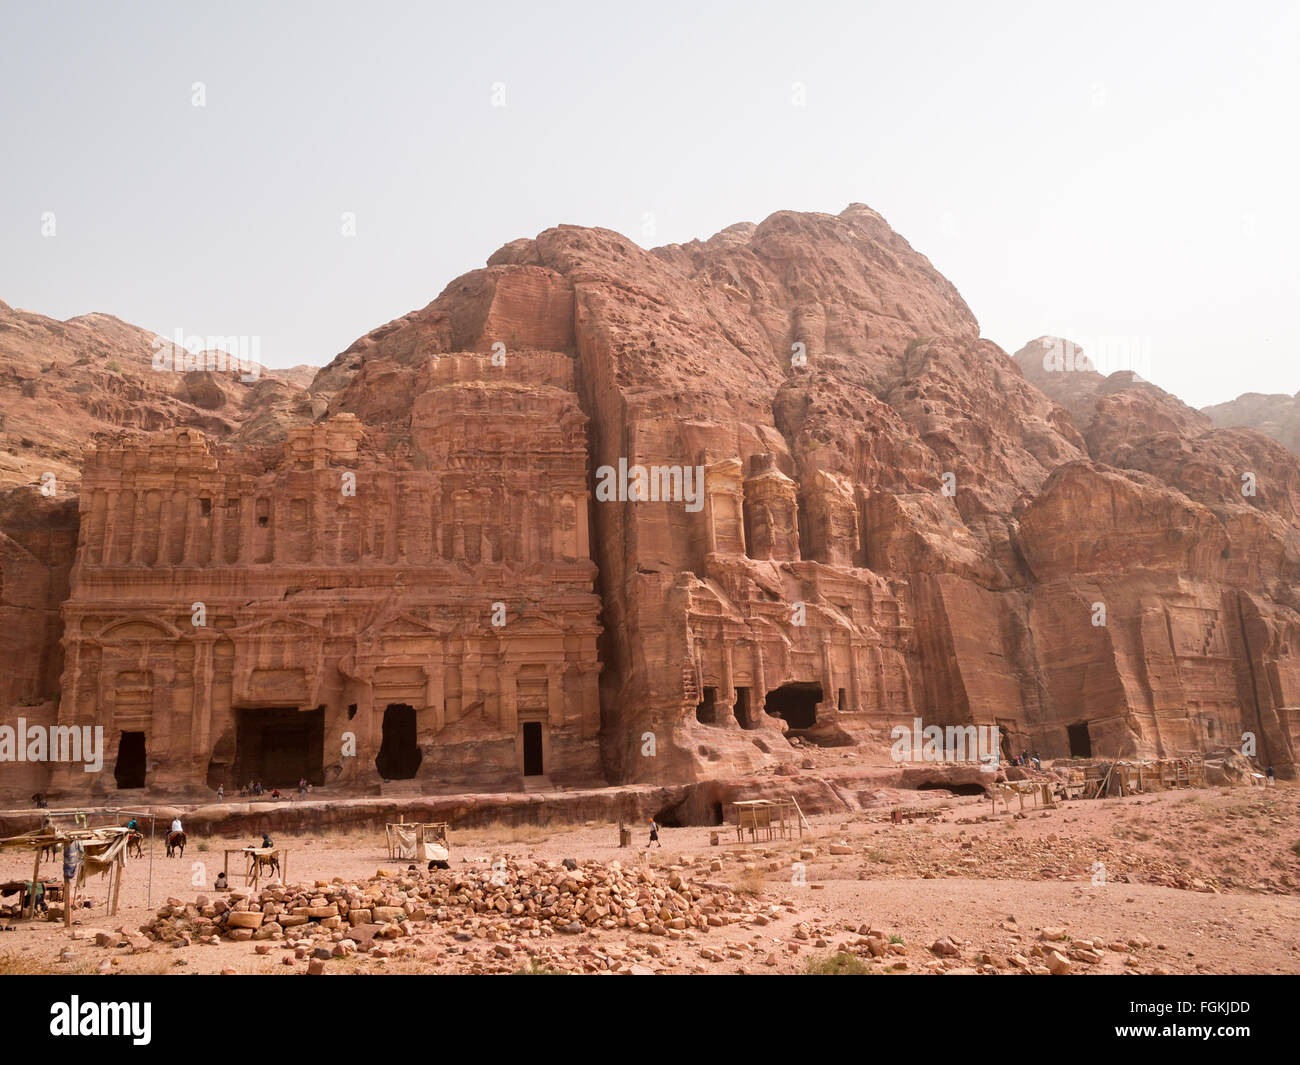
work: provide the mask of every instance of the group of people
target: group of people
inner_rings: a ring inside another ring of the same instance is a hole
[[[250,780],[239,792],[240,796],[260,796],[267,794],[261,780]],[[297,786],[297,790],[300,797],[305,797],[310,790],[311,785],[304,777],[300,777]],[[274,800],[278,800],[282,794],[277,787],[273,786],[270,792],[270,797]],[[218,802],[224,801],[224,784],[218,786],[217,793]]]
[[[1013,766],[1022,767],[1032,767],[1036,770],[1042,771],[1041,761],[1038,754],[1025,750],[1021,755],[1013,757],[1008,764]]]

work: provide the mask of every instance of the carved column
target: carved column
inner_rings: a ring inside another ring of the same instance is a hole
[[[230,520],[226,504],[227,500],[224,484],[218,489],[214,490],[211,508],[211,518],[210,547],[208,564],[214,566],[225,566],[225,561],[227,528]]]
[[[211,696],[214,680],[214,647],[217,635],[201,628],[195,632],[190,738],[190,758],[194,781],[206,781],[206,765],[211,746],[212,704]]]
[[[466,559],[465,528],[465,505],[464,498],[466,494],[462,491],[453,492],[452,510],[453,516],[453,559],[457,560]]]
[[[736,695],[734,684],[732,644],[722,632],[720,642],[721,651],[720,686],[719,698],[714,701],[719,724],[729,728],[738,725],[734,710]]]
[[[858,661],[858,650],[854,647],[850,636],[849,646],[850,702],[848,709],[856,713],[862,710],[862,702]]]
[[[442,652],[439,652],[424,669],[426,681],[426,709],[430,730],[436,734],[445,728],[444,691]]]
[[[273,563],[294,562],[290,548],[290,526],[289,515],[291,503],[283,491],[288,485],[278,485],[272,492],[270,517],[268,534],[270,534],[268,556]]]
[[[142,534],[146,510],[147,491],[137,490],[132,493],[131,509],[132,513],[131,537],[126,554],[126,560],[128,564],[135,564],[141,561],[144,538]]]
[[[119,499],[120,494],[117,489],[104,491],[105,501],[105,521],[99,561],[104,565],[111,564],[115,561],[113,554],[117,527]]]
[[[369,771],[375,771],[374,761],[378,753],[378,745],[374,738],[376,730],[373,678],[373,669],[367,669],[358,696],[358,711],[356,720],[360,723],[357,729],[357,753],[355,774],[363,775]]]
[[[589,523],[589,502],[583,493],[577,497],[575,502],[577,527],[577,557],[581,559],[587,559],[591,557]]]
[[[600,729],[599,682],[599,663],[584,663],[579,666],[582,704],[581,734],[584,738],[598,736]]]
[[[548,721],[552,729],[563,727],[565,719],[564,663],[548,663],[547,670]]]
[[[551,530],[551,558],[559,563],[568,557],[565,544],[566,534],[564,527],[564,499],[552,497],[548,499],[548,509],[549,523]]]
[[[240,546],[238,560],[246,565],[252,564],[256,561],[253,551],[253,538],[256,519],[255,493],[242,493],[241,498],[240,513],[241,519]]]
[[[823,705],[831,707],[832,713],[838,709],[838,692],[834,668],[832,636],[827,632],[822,638],[823,696]]]
[[[388,525],[386,533],[384,558],[390,565],[405,559],[405,550],[398,547],[398,530],[402,527],[400,505],[403,496],[402,487],[402,474],[398,472],[388,472],[384,478],[388,494]]]
[[[205,521],[201,518],[199,497],[195,495],[186,495],[182,502],[185,514],[180,564],[184,566],[192,566],[208,562],[208,558],[203,557],[203,539],[207,539],[210,551],[211,533],[214,520],[211,516]]]
[[[101,527],[103,515],[101,492],[85,487],[84,481],[79,505],[81,517],[80,535],[78,547],[82,565],[91,564],[99,560],[99,547],[102,542],[102,532]]]
[[[338,561],[337,554],[338,541],[337,536],[338,522],[331,525],[326,521],[325,515],[326,499],[330,498],[331,487],[340,493],[338,497],[341,501],[341,479],[338,485],[331,485],[331,475],[329,471],[320,470],[320,456],[313,456],[314,468],[310,478],[312,488],[309,504],[313,526],[313,534],[310,540],[310,561],[315,564]],[[335,550],[331,550],[327,529],[334,531],[333,544]]]
[[[80,637],[81,623],[80,618],[73,622],[69,618],[68,633],[66,638],[68,647],[64,675],[70,680],[62,685],[57,717],[60,724],[76,724],[78,715],[78,694],[81,680],[82,662],[82,641]]]
[[[501,668],[499,701],[500,713],[500,729],[505,733],[513,736],[518,730],[517,697],[517,676],[519,663],[506,661]]]
[[[481,654],[476,643],[471,644],[467,641],[466,650],[462,657],[461,680],[461,699],[457,718],[463,717],[467,708],[481,695],[480,688]]]
[[[158,522],[159,526],[156,553],[154,565],[165,566],[170,564],[170,545],[173,532],[172,527],[172,515],[173,509],[171,492],[160,489],[161,497]]]
[[[418,489],[411,483],[411,476],[399,471],[392,474],[392,488],[393,496],[391,510],[395,541],[393,558],[401,565],[411,561],[410,541],[414,515],[419,497]]]

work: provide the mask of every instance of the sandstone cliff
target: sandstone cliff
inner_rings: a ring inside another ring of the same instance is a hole
[[[707,503],[696,518],[678,504],[592,504],[593,549],[604,610],[602,697],[607,773],[618,780],[742,770],[781,755],[780,732],[801,725],[826,742],[881,739],[892,725],[911,720],[998,722],[1015,750],[1154,754],[1203,749],[1259,733],[1263,757],[1288,767],[1294,750],[1291,575],[1297,495],[1295,458],[1253,432],[1216,431],[1205,417],[1153,386],[1126,376],[1028,373],[978,334],[978,324],[955,290],[872,211],[856,204],[838,216],[778,213],[759,225],[734,225],[707,241],[644,251],[619,234],[564,226],[508,245],[426,307],[363,338],[316,379],[314,395],[367,420],[401,420],[396,386],[432,351],[551,348],[573,354],[590,427],[591,467],[699,465],[707,470]]]
[[[1066,371],[1053,356],[1063,346],[1052,338],[1039,338],[1015,354],[1027,377],[1068,409],[1083,433],[1093,465],[1064,465],[1020,515],[1031,573],[1046,675],[1057,704],[1089,719],[1091,732],[1109,733],[1104,749],[1134,741],[1139,752],[1155,746],[1239,744],[1244,732],[1258,736],[1260,758],[1293,773],[1297,738],[1294,644],[1300,599],[1295,593],[1299,491],[1296,456],[1255,430],[1215,428],[1209,417],[1128,372],[1103,377],[1087,368]],[[1091,597],[1106,607],[1106,625],[1080,624],[1078,605]]]
[[[1300,395],[1245,393],[1234,400],[1205,407],[1202,412],[1217,426],[1253,428],[1276,440],[1294,453],[1300,454]]]
[[[105,314],[88,314],[62,322],[0,303],[0,551],[5,559],[0,571],[0,646],[16,652],[8,669],[0,670],[0,707],[37,704],[56,695],[61,664],[59,608],[66,596],[77,538],[77,502],[84,450],[93,440],[125,432],[138,436],[173,426],[194,426],[217,438],[266,444],[284,438],[287,425],[311,419],[302,366],[279,372],[257,366],[246,382],[238,370],[226,371],[224,352],[202,352],[202,370],[169,365],[160,369],[160,353],[172,354],[160,337]]]
[[[1047,368],[1040,339],[1012,358],[986,339],[956,289],[869,208],[854,204],[838,215],[783,213],[697,241],[646,251],[615,232],[564,225],[507,245],[428,304],[362,337],[280,407],[246,401],[205,408],[206,385],[168,396],[170,423],[202,432],[114,442],[89,453],[80,548],[71,594],[61,721],[110,720],[117,699],[170,784],[216,783],[258,758],[239,738],[302,722],[256,723],[259,706],[321,715],[296,742],[314,759],[342,732],[359,734],[362,750],[329,778],[358,788],[409,775],[423,788],[497,786],[539,773],[578,781],[687,781],[756,770],[792,758],[789,736],[879,750],[896,724],[999,724],[1009,751],[1169,756],[1257,738],[1262,760],[1295,771],[1300,468],[1285,447],[1251,429],[1224,429],[1156,387],[1129,376]],[[184,614],[197,597],[214,609],[208,633],[189,632]],[[214,427],[185,411],[241,410]],[[355,501],[337,491],[344,472],[357,474]]]

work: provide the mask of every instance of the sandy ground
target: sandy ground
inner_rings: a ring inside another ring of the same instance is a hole
[[[491,940],[457,936],[455,925],[406,939],[395,957],[356,956],[330,962],[328,972],[510,972],[533,956],[564,971],[625,971],[635,962],[661,973],[798,973],[842,947],[867,959],[859,934],[878,928],[898,946],[871,966],[887,972],[1018,972],[1011,955],[1029,958],[1044,929],[1065,930],[1057,946],[1091,941],[1101,948],[1101,961],[1074,964],[1075,973],[1300,973],[1300,786],[1270,788],[1224,788],[1067,803],[1057,809],[991,814],[988,800],[923,791],[906,807],[920,814],[914,821],[891,825],[888,809],[811,818],[816,838],[737,844],[734,827],[664,829],[662,847],[645,852],[646,833],[639,828],[632,849],[618,849],[616,827],[603,824],[542,828],[501,826],[452,832],[452,865],[487,868],[494,857],[643,862],[663,871],[692,858],[682,873],[689,880],[725,884],[777,909],[772,918],[666,938],[619,930],[590,929],[578,937],[524,937],[507,961],[493,956]],[[178,948],[160,944],[140,953],[76,939],[59,923],[5,919],[0,934],[0,972],[302,973],[308,964],[280,942],[260,956],[254,943],[197,944]],[[368,879],[380,869],[402,870],[408,863],[388,861],[382,835],[368,831],[276,839],[288,852],[289,882]],[[249,840],[192,840],[182,860],[152,856],[152,908],[174,898],[188,901],[211,891],[224,848],[253,843]],[[148,901],[150,859],[130,860],[116,918],[105,914],[106,880],[91,880],[88,894],[98,907],[75,911],[76,930],[137,928],[153,917]],[[30,856],[0,854],[0,880],[30,877]],[[955,941],[957,954],[939,957],[929,947],[944,935]],[[59,876],[59,863],[45,863],[43,876]],[[556,964],[555,950],[562,939],[568,954]]]

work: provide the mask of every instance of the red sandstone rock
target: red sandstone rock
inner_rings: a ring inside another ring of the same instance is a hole
[[[155,357],[165,349],[154,335],[104,314],[89,314],[61,322],[0,304],[0,557],[0,646],[10,665],[0,671],[0,707],[37,705],[56,696],[62,663],[60,605],[65,598],[77,537],[77,497],[84,448],[99,435],[127,430],[140,434],[173,426],[195,426],[211,436],[264,444],[283,439],[287,425],[311,416],[300,367],[278,372],[255,367],[256,380],[243,382],[240,373],[155,369]],[[217,352],[207,352],[202,357],[216,366]]]
[[[796,764],[790,733],[825,744],[886,743],[895,724],[998,723],[1014,748],[1066,756],[1086,723],[1095,754],[1173,756],[1260,734],[1261,755],[1285,774],[1295,765],[1297,527],[1300,469],[1285,448],[1249,429],[1226,429],[1134,376],[1050,372],[1032,344],[1012,359],[986,339],[955,289],[870,209],[854,204],[839,216],[783,212],[693,243],[645,251],[612,231],[563,226],[506,246],[427,305],[366,335],[317,374],[305,398],[283,383],[246,395],[205,371],[186,376],[169,395],[162,434],[102,442],[87,452],[80,496],[81,544],[64,615],[66,657],[58,719],[145,734],[149,785],[236,787],[250,774],[291,785],[301,773],[357,788],[412,774],[419,790],[514,786],[534,771],[564,782],[682,782]],[[672,500],[607,498],[622,468],[663,467]],[[86,788],[69,772],[55,786]]]
[[[1217,427],[1243,427],[1255,429],[1274,439],[1294,453],[1300,454],[1300,395],[1292,396],[1282,394],[1266,395],[1258,393],[1246,393],[1231,401],[1206,407],[1203,412]]]

